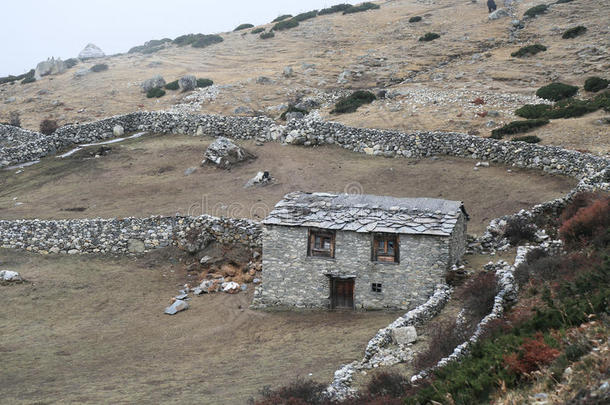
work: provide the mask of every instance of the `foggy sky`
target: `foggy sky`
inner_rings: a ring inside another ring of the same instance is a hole
[[[243,22],[257,25],[269,22],[281,14],[293,14],[331,6],[338,3],[356,4],[362,1],[330,0],[225,0],[219,1],[207,0],[19,0],[2,2],[3,21],[0,25],[0,76],[22,74],[35,67],[37,63],[52,56],[64,59],[77,56],[87,43],[94,43],[108,55],[126,52],[133,46],[140,45],[151,39],[172,38],[189,33],[201,33],[208,34],[230,31]]]

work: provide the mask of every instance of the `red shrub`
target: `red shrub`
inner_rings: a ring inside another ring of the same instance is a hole
[[[595,193],[589,192],[582,192],[573,196],[571,201],[563,210],[560,216],[560,222],[562,223],[573,217],[577,212],[579,210],[592,204],[596,200],[600,199],[602,197],[600,195]]]
[[[607,232],[608,227],[610,227],[610,197],[606,197],[595,201],[590,205],[581,208],[570,218],[563,223],[559,230],[560,235],[566,244],[573,246],[586,243],[602,234]]]
[[[539,332],[532,339],[525,339],[517,353],[511,353],[504,356],[504,362],[505,366],[518,375],[526,376],[537,370],[542,366],[549,364],[560,355],[559,350],[552,348],[544,342],[543,334]]]

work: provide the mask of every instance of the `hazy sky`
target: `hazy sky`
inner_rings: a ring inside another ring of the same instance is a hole
[[[281,14],[295,14],[340,3],[356,4],[362,1],[330,0],[224,0],[220,1],[196,0],[29,0],[7,1],[2,0],[2,22],[0,26],[0,76],[21,74],[36,66],[38,62],[52,56],[64,59],[77,56],[87,43],[93,43],[100,47],[107,55],[125,52],[130,48],[151,39],[172,38],[189,33],[217,33],[231,30],[241,23],[264,24]]]

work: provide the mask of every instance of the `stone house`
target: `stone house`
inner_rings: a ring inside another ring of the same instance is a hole
[[[467,214],[461,202],[426,198],[398,198],[382,196],[294,192],[286,195],[263,221],[263,281],[253,301],[253,307],[351,308],[377,309],[386,308],[408,309],[421,304],[433,293],[435,285],[443,282],[447,270],[460,259],[465,250]]]

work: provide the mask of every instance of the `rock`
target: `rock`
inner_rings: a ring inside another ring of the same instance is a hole
[[[173,315],[177,313],[178,312],[188,309],[189,307],[188,303],[182,300],[175,300],[173,304],[166,308],[165,309],[164,313],[166,314]]]
[[[265,85],[266,84],[271,84],[272,82],[273,81],[269,78],[264,76],[261,76],[256,79],[256,83],[259,84]]]
[[[349,79],[351,76],[351,72],[352,71],[346,70],[339,74],[337,81],[337,84],[344,84],[348,83]]]
[[[60,59],[49,58],[47,61],[40,62],[36,67],[34,76],[36,80],[40,80],[44,76],[58,74],[60,74],[66,71],[66,67],[64,62]]]
[[[77,79],[82,77],[85,76],[90,73],[90,70],[87,68],[79,68],[74,74],[74,78]]]
[[[206,255],[207,256],[202,257],[200,260],[200,264],[204,265],[204,264],[208,263],[211,259],[211,257]]]
[[[489,162],[485,161],[481,161],[477,162],[475,166],[478,167],[488,167],[490,166]]]
[[[241,289],[239,284],[235,282],[230,282],[226,283],[222,283],[225,285],[222,288],[223,292],[233,294],[238,293]]]
[[[232,142],[232,141],[224,137],[218,137],[207,149],[204,155],[204,160],[202,161],[202,165],[207,164],[205,163],[212,164],[223,169],[229,169],[236,164],[252,159],[256,158],[256,156]]]
[[[97,58],[101,58],[106,56],[104,52],[97,46],[94,44],[91,43],[87,44],[83,50],[79,53],[78,58],[82,60]]]
[[[256,176],[255,176],[246,183],[245,187],[248,188],[257,185],[263,186],[269,184],[272,180],[272,179],[268,171],[259,171]]]
[[[293,130],[286,136],[285,143],[290,144],[297,145],[301,145],[305,143],[306,139],[306,137],[297,130]]]
[[[259,278],[254,278],[253,281],[254,284],[259,284],[261,283],[261,279]]]
[[[9,282],[16,282],[23,281],[23,280],[18,272],[13,271],[9,270],[1,270],[0,273],[0,281]]]
[[[144,81],[141,85],[141,87],[144,92],[148,92],[150,90],[154,88],[159,88],[164,87],[166,83],[163,77],[159,75],[155,75],[155,76],[151,78]]]
[[[188,298],[188,294],[186,293],[181,293],[181,294],[175,297],[174,296],[175,300],[186,300]]]
[[[120,137],[124,135],[124,130],[123,126],[119,125],[115,125],[113,128],[113,135],[116,137]]]
[[[293,68],[290,66],[286,66],[283,71],[283,76],[287,78],[290,77],[292,77],[294,74]]]
[[[392,330],[392,338],[393,342],[399,345],[403,345],[410,344],[416,342],[418,337],[416,330],[414,326],[408,326],[404,327],[397,327]]]
[[[304,118],[304,114],[300,112],[287,112],[285,118],[286,116],[286,121],[289,121],[297,119],[302,119]]]
[[[305,98],[295,105],[295,107],[302,110],[306,110],[308,111],[319,107],[320,106],[320,102],[313,98]]]
[[[5,99],[4,103],[7,104],[8,104],[12,103],[16,101],[16,98],[14,97],[7,97],[9,98]]]
[[[219,290],[224,279],[222,277],[221,279],[213,280],[204,280],[200,285],[198,288],[202,291],[202,293],[212,293],[219,291]],[[198,295],[202,294],[200,293]]]
[[[141,253],[145,252],[145,246],[144,242],[138,239],[129,239],[127,243],[128,251],[131,253]]]
[[[196,168],[194,167],[190,167],[186,169],[184,173],[185,176],[188,176],[192,174],[196,171]]]
[[[68,249],[68,254],[70,255],[74,255],[79,253],[79,250],[75,249],[70,249],[69,251]]]
[[[491,20],[497,20],[504,17],[508,17],[510,15],[509,14],[506,10],[502,9],[497,9],[497,10],[489,14],[488,19]]]
[[[233,111],[237,114],[252,114],[253,112],[254,111],[250,108],[245,106],[241,106],[239,107],[238,107]]]
[[[182,92],[190,91],[194,90],[197,86],[197,80],[195,76],[191,75],[187,75],[182,77],[178,80],[178,83],[179,87]]]

